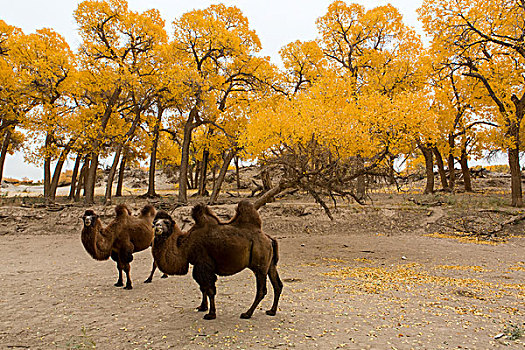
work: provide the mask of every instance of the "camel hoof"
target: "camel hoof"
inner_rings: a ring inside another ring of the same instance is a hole
[[[202,318],[206,320],[211,320],[216,319],[216,315],[214,314],[207,314]]]
[[[150,279],[149,277],[148,279],[143,282],[146,283],[151,283],[152,281],[151,277]]]
[[[267,309],[266,314],[270,316],[274,316],[276,315],[276,311],[272,310],[268,310]]]
[[[169,277],[168,276],[167,274],[166,274],[164,274],[160,277],[164,279]]]
[[[206,307],[200,306],[195,309],[200,312],[204,312],[208,310],[208,307]]]
[[[247,319],[251,318],[251,314],[246,313],[242,313],[240,317],[242,319]]]
[[[122,289],[129,290],[133,289],[132,285],[127,285]]]
[[[122,287],[123,285],[123,283],[119,281],[120,282],[115,283],[114,286],[118,287]]]

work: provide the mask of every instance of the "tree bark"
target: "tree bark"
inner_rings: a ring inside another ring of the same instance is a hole
[[[145,196],[149,198],[156,197],[157,195],[155,189],[155,173],[156,167],[157,151],[160,132],[160,127],[164,110],[164,108],[157,105],[157,117],[153,132],[153,136],[154,136],[151,149],[150,156],[149,178],[148,183],[148,190]]]
[[[62,171],[63,165],[72,147],[76,140],[70,140],[61,153],[57,162],[50,185],[49,194],[49,199],[51,203],[55,203],[54,202],[56,198],[56,193]]]
[[[105,200],[105,204],[110,204],[111,202],[112,192],[112,188],[114,179],[120,159],[120,157],[122,150],[123,146],[121,143],[117,148],[112,165],[108,174],[107,183],[106,182]]]
[[[44,180],[43,178],[44,186],[44,197],[46,204],[50,203],[51,199],[50,198],[51,176],[51,156],[49,155],[45,155],[44,160]],[[46,150],[48,149],[51,143],[51,135],[47,132],[46,136],[44,148]]]
[[[436,160],[437,168],[438,166],[438,171],[443,189],[447,189],[449,188],[447,178],[446,172],[444,167],[444,163],[441,154],[437,148],[438,147],[433,147],[432,150],[434,154]]]
[[[198,117],[198,111],[196,106],[190,112],[187,120],[184,126],[183,142],[182,146],[181,155],[181,160],[179,180],[179,188],[178,201],[181,203],[187,203],[188,177],[189,154],[192,135],[193,129],[197,126],[194,122]]]
[[[199,179],[198,186],[198,195],[203,196],[205,195],[206,191],[206,186],[207,170],[209,158],[209,150],[206,148],[203,152],[203,158],[201,163]]]
[[[239,157],[237,156],[236,155],[235,160],[236,176],[236,180],[237,190],[239,191],[241,186],[240,181],[240,174],[239,161]]]
[[[419,146],[422,152],[425,159],[426,184],[424,192],[424,194],[430,194],[434,193],[434,182],[433,159],[433,153],[431,148],[429,147],[423,146],[421,145]]]
[[[455,148],[455,140],[454,135],[450,134],[449,135],[448,139],[449,147],[449,154],[447,160],[447,164],[449,172],[448,181],[448,189],[452,192],[454,191],[455,187],[455,164],[454,166],[455,161],[454,157],[453,152]]]
[[[74,199],[77,203],[80,199],[80,193],[83,188],[84,190],[84,195],[85,193],[86,174],[89,168],[89,162],[90,164],[89,156],[85,156],[83,165],[81,169],[79,178],[78,182]]]
[[[214,182],[214,186],[209,202],[209,204],[213,204],[215,203],[217,199],[223,182],[229,166],[231,162],[237,151],[238,150],[232,149],[225,155],[223,164],[221,168],[217,179],[215,183]]]
[[[0,185],[3,178],[3,171],[6,158],[8,152],[9,146],[11,139],[11,130],[7,129],[4,135],[0,152]]]
[[[76,190],[78,171],[79,173],[80,164],[82,156],[80,153],[77,153],[74,166],[72,173],[72,175],[70,187],[70,192],[68,197],[70,200],[74,198],[75,190]]]
[[[508,150],[508,158],[511,175],[511,192],[512,206],[517,207],[523,207],[523,205],[521,175],[521,168],[519,162],[519,155],[521,146],[520,137],[520,125],[524,115],[525,103],[525,94],[520,100],[514,95],[511,97],[516,109],[515,113],[516,119],[507,121],[508,128],[507,135],[512,141],[512,145]]]
[[[126,164],[128,155],[125,148],[120,164],[118,180],[115,197],[122,197],[123,182],[125,169]]]
[[[295,184],[291,182],[285,182],[281,181],[278,185],[274,186],[273,188],[266,192],[256,200],[253,204],[255,208],[257,210],[269,202],[277,195],[283,191],[289,188],[294,187]]]
[[[468,158],[467,153],[465,148],[463,148],[461,152],[460,164],[464,181],[464,190],[467,192],[473,192],[471,178],[469,169],[468,164]]]
[[[122,87],[117,87],[109,98],[105,107],[104,114],[102,115],[100,128],[98,134],[98,139],[93,142],[93,151],[91,151],[89,168],[86,174],[85,191],[85,200],[86,204],[93,204],[94,202],[96,181],[96,173],[98,166],[100,147],[107,125],[112,114],[114,105],[116,104],[122,91]]]
[[[366,196],[366,187],[365,176],[361,175],[357,177],[356,192],[356,198],[360,201],[364,201],[364,200]],[[358,155],[357,159],[357,163],[358,171],[364,168],[364,161],[362,157]]]
[[[96,178],[96,174],[98,167],[98,158],[99,156],[97,152],[91,152],[90,157],[89,166],[86,172],[85,177],[85,200],[86,204],[93,204],[95,195]]]

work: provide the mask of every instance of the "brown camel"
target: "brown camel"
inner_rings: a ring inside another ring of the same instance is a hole
[[[205,204],[196,205],[192,211],[192,216],[195,221],[193,226],[187,233],[183,233],[178,227],[169,214],[162,211],[157,213],[154,221],[155,235],[152,251],[154,259],[160,270],[169,275],[184,275],[188,273],[189,264],[193,265],[193,278],[199,284],[202,295],[202,301],[197,311],[208,311],[208,298],[210,306],[209,311],[203,318],[208,320],[216,318],[215,298],[216,290],[215,283],[217,279],[216,275],[225,276],[236,274],[246,268],[252,270],[256,278],[257,290],[254,302],[246,312],[241,314],[241,318],[250,318],[257,306],[267,293],[266,282],[266,276],[270,278],[274,291],[274,298],[272,308],[265,313],[272,316],[276,314],[279,299],[283,285],[279,277],[276,266],[278,261],[278,248],[277,241],[261,231],[261,220],[257,211],[249,201],[243,201],[238,204],[235,216],[228,223],[222,223]]]
[[[104,227],[100,219],[93,210],[86,210],[83,216],[84,226],[81,235],[81,240],[86,251],[96,260],[106,260],[110,257],[117,263],[118,275],[118,280],[114,286],[123,286],[122,270],[126,272],[127,281],[124,289],[132,289],[132,284],[130,276],[130,263],[133,259],[133,253],[147,249],[152,243],[154,234],[152,225],[156,212],[155,208],[150,205],[146,205],[141,211],[138,217],[132,216],[129,208],[125,205],[118,205],[115,209],[116,217],[108,226]],[[155,261],[150,276],[145,282],[150,282],[156,267]]]

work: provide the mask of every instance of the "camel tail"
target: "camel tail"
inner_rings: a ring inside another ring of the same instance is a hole
[[[274,265],[277,265],[279,259],[278,248],[278,244],[277,240],[271,237],[269,237],[271,240],[272,244],[273,254],[272,261]]]

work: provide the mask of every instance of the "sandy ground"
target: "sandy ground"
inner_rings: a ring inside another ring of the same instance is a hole
[[[91,259],[82,247],[80,240],[82,206],[72,206],[56,212],[41,208],[6,206],[0,207],[0,349],[199,349],[203,348],[266,349],[459,349],[524,348],[524,336],[519,337],[525,328],[525,237],[514,234],[524,228],[519,224],[496,241],[478,241],[448,238],[443,228],[459,217],[468,218],[459,204],[432,207],[418,206],[403,198],[389,202],[384,200],[367,207],[345,205],[335,213],[335,220],[331,222],[315,204],[297,199],[273,203],[261,209],[265,231],[278,238],[280,246],[279,270],[285,286],[277,315],[271,318],[263,312],[270,307],[273,295],[268,281],[269,292],[250,320],[238,318],[250,305],[255,294],[255,279],[250,271],[218,279],[217,320],[207,321],[194,309],[200,303],[200,293],[190,274],[161,279],[158,271],[152,284],[142,283],[149,274],[152,258],[149,250],[136,254],[132,266],[134,289],[130,291],[115,287],[116,267],[112,261],[98,262]],[[180,219],[189,217],[189,207],[175,209],[174,215],[180,226],[189,226]],[[213,207],[218,214],[226,216],[233,212],[234,204]],[[112,207],[97,209],[106,224],[112,217]],[[135,210],[144,204],[134,199],[126,199]]]

